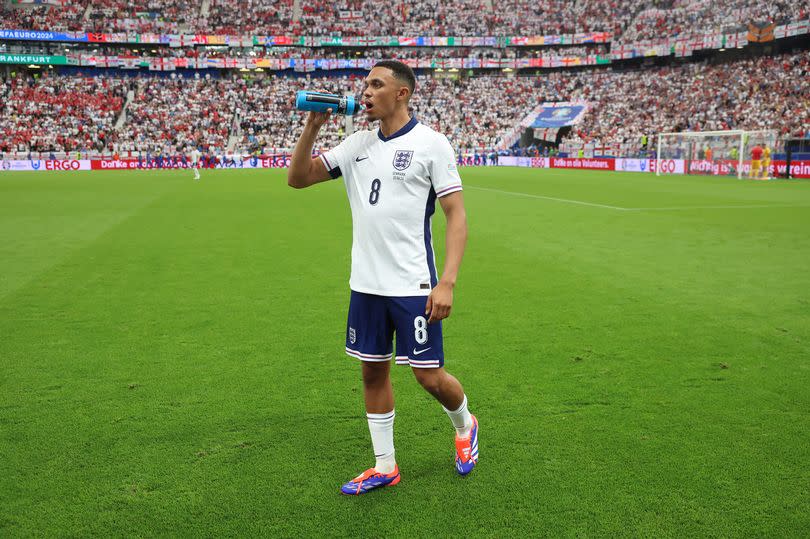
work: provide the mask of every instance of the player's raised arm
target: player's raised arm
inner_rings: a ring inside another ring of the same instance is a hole
[[[315,140],[320,129],[331,116],[331,111],[326,112],[309,112],[304,129],[297,142],[292,154],[290,166],[288,170],[288,185],[297,189],[304,188],[331,179],[330,174],[321,160],[317,158],[312,158],[312,152]]]

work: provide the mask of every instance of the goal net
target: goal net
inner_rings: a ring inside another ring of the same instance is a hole
[[[777,153],[777,132],[770,130],[749,131],[739,130],[721,131],[660,133],[657,138],[657,159],[656,174],[681,173],[697,175],[711,175],[732,176],[741,179],[747,178],[766,179],[773,176],[772,165],[768,171],[763,168],[765,155]],[[752,159],[759,156],[758,160]]]

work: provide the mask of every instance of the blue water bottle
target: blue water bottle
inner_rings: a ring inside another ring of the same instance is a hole
[[[334,113],[346,115],[354,115],[358,113],[362,107],[358,100],[353,96],[344,96],[303,90],[299,90],[296,95],[296,108],[300,110],[320,112],[325,112],[330,109]]]

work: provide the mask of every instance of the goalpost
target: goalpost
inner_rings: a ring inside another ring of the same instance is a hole
[[[765,147],[769,150],[772,160],[778,141],[777,132],[773,130],[746,131],[742,130],[728,130],[724,131],[682,132],[659,133],[657,137],[657,163],[668,161],[683,162],[682,172],[686,174],[701,175],[716,175],[735,176],[739,179],[748,178],[769,179],[772,171],[760,169],[758,171],[752,168],[752,152],[757,145],[765,154]],[[680,167],[656,166],[656,175],[666,174],[681,170]]]

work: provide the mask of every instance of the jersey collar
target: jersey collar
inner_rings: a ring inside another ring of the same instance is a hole
[[[413,116],[404,126],[390,136],[386,137],[382,134],[381,129],[378,128],[378,136],[381,141],[385,142],[389,141],[406,134],[414,128],[418,124],[418,120]]]

